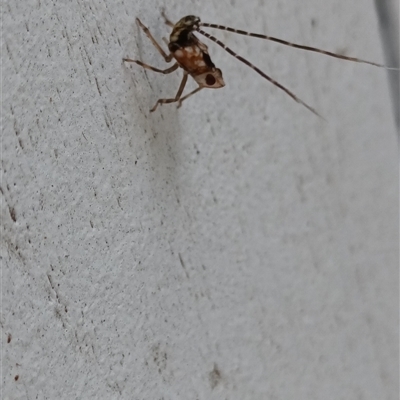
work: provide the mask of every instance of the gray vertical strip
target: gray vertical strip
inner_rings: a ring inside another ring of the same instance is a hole
[[[399,68],[399,4],[397,0],[375,0],[375,3],[380,25],[381,34],[385,55],[385,59],[386,65]],[[397,126],[398,133],[400,136],[400,75],[399,71],[388,71],[389,82],[391,90],[395,121]]]

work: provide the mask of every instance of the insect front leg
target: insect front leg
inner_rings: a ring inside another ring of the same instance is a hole
[[[171,21],[170,21],[166,15],[165,10],[162,10],[162,16],[164,19],[165,24],[173,28],[175,24]]]
[[[164,104],[176,102],[180,101],[180,96],[181,98],[182,93],[187,82],[188,77],[188,73],[185,71],[180,85],[176,95],[175,98],[161,99],[158,100],[154,106],[150,111],[150,112],[154,112],[158,106],[160,104]]]
[[[137,23],[142,29],[146,35],[157,49],[161,55],[162,55],[166,62],[170,62],[172,60],[173,56],[173,53],[167,54],[165,52],[153,37],[150,32],[148,28],[138,19],[140,18],[136,18],[136,21]]]

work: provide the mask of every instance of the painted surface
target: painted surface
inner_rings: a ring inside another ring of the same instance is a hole
[[[2,399],[20,399],[325,399],[395,400],[398,394],[398,215],[397,144],[385,71],[372,67],[341,61],[223,32],[212,33],[310,103],[329,121],[325,123],[208,41],[212,61],[223,70],[226,87],[219,90],[204,90],[177,110],[172,104],[149,113],[157,98],[174,96],[180,81],[180,72],[165,77],[122,62],[122,57],[137,58],[164,69],[164,61],[133,21],[138,15],[159,40],[169,32],[159,15],[163,2],[114,1],[60,2],[44,1],[9,2],[4,6],[1,182],[2,332]],[[203,20],[256,31],[376,61],[383,61],[375,9],[361,1],[306,2],[247,2],[189,1],[166,9],[174,21],[187,14],[198,14]]]

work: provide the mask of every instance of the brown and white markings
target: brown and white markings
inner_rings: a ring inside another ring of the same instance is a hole
[[[264,78],[282,90],[296,101],[318,116],[320,116],[315,109],[308,105],[287,88],[266,74],[257,67],[239,55],[213,36],[203,31],[200,27],[214,28],[252,37],[265,39],[296,48],[319,53],[341,59],[389,69],[398,69],[396,68],[389,68],[377,63],[346,56],[312,47],[297,44],[266,35],[248,32],[210,23],[202,23],[199,17],[190,15],[183,18],[174,24],[163,14],[166,24],[172,28],[168,44],[169,54],[165,52],[152,36],[148,28],[137,18],[136,21],[168,64],[175,58],[175,65],[163,70],[153,67],[138,60],[124,58],[123,61],[136,63],[146,69],[165,74],[171,73],[179,68],[183,68],[183,77],[178,90],[174,98],[159,99],[150,111],[155,111],[159,104],[173,103],[177,102],[179,108],[183,101],[204,88],[218,89],[225,86],[221,70],[215,67],[208,53],[208,47],[195,36],[194,32],[200,33],[220,46],[231,55],[251,68]],[[199,84],[197,88],[183,97],[182,94],[189,75]]]

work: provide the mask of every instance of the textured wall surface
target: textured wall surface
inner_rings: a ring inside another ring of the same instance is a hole
[[[330,1],[179,1],[68,1],[34,0],[3,5],[3,76],[1,182],[2,337],[2,399],[30,399],[198,399],[395,400],[398,395],[398,215],[397,143],[385,70],[342,61],[220,31],[213,33],[318,109],[328,122],[321,120],[206,39],[214,62],[223,70],[227,86],[220,90],[204,90],[178,109],[167,104],[151,115],[149,109],[159,97],[175,95],[182,72],[164,76],[121,62],[122,57],[138,58],[163,69],[165,62],[133,21],[139,15],[159,40],[169,32],[159,14],[165,4],[173,21],[187,14],[199,14],[203,20],[264,33],[380,62],[384,59],[373,2],[340,0]]]

